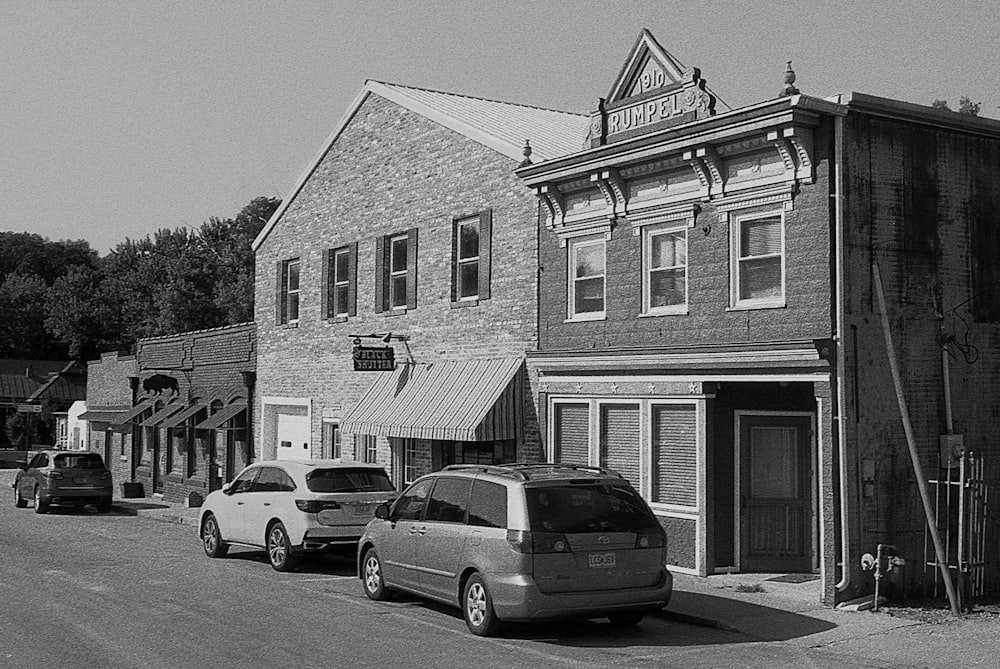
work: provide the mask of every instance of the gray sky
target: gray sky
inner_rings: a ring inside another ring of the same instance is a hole
[[[736,108],[778,96],[786,60],[792,60],[801,92],[819,96],[855,91],[926,104],[945,98],[955,109],[961,94],[982,102],[982,115],[997,118],[1000,17],[994,0],[903,2],[884,0],[714,2],[565,0],[484,2],[279,1],[241,2],[2,0],[0,18],[0,230],[35,232],[51,239],[85,239],[102,255],[126,238],[141,238],[162,227],[198,226],[212,216],[230,217],[257,195],[284,197],[354,98],[366,78],[586,113],[607,92],[643,26],[684,65],[699,67],[711,90]]]

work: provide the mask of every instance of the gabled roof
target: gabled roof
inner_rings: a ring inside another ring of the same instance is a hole
[[[589,116],[567,112],[368,80],[324,144],[254,241],[253,248],[258,248],[295,198],[369,95],[375,94],[463,135],[520,163],[524,158],[523,149],[527,140],[532,148],[531,161],[538,162],[577,152],[582,148],[589,122]]]

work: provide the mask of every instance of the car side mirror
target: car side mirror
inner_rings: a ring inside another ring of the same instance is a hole
[[[27,460],[23,459],[18,459],[20,460],[16,460],[16,464],[19,469],[26,470],[27,468]]]
[[[233,493],[232,483],[227,483],[222,486],[221,490],[223,494],[228,495],[234,494]]]
[[[380,503],[375,509],[374,513],[375,517],[379,519],[386,520],[389,518],[390,506],[386,503]]]

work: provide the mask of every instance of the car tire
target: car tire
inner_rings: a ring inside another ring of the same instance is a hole
[[[462,605],[463,616],[469,630],[475,635],[487,637],[495,636],[500,630],[500,621],[496,616],[493,606],[491,596],[480,574],[472,574],[467,581],[463,590]]]
[[[50,506],[49,502],[43,501],[41,500],[38,487],[36,486],[33,492],[34,505],[34,509],[36,514],[46,514]]]
[[[99,501],[96,505],[97,511],[100,513],[107,513],[111,511],[113,504],[112,499],[108,498]]]
[[[619,628],[624,628],[633,627],[639,624],[644,617],[644,613],[631,613],[629,614],[618,614],[609,616],[609,620],[612,625]]]
[[[265,543],[268,559],[273,569],[280,572],[290,571],[294,568],[298,558],[293,552],[286,529],[281,522],[277,522],[268,528]]]
[[[27,500],[22,498],[15,483],[14,492],[14,503],[16,508],[27,508]]]
[[[217,520],[214,515],[208,514],[202,523],[201,532],[202,544],[205,554],[210,558],[220,558],[225,557],[228,552],[229,546],[222,539]]]
[[[380,557],[374,548],[370,548],[365,553],[362,560],[362,581],[365,593],[368,598],[375,601],[383,601],[389,598],[390,591],[385,585]]]

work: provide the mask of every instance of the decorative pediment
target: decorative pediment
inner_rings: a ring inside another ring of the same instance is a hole
[[[660,45],[648,30],[643,29],[613,85],[607,99],[609,105],[613,105],[628,99],[648,94],[655,90],[677,88],[681,87],[685,79],[685,67]]]

